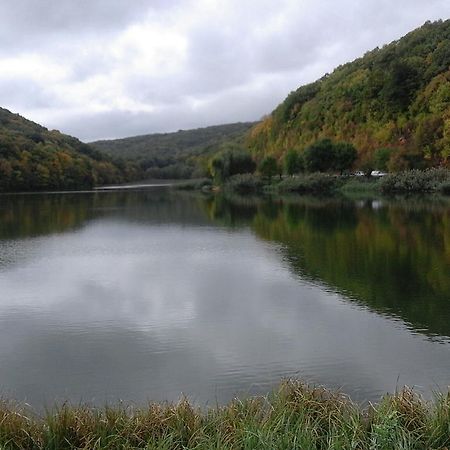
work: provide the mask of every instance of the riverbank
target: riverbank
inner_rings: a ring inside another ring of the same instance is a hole
[[[387,395],[377,404],[363,408],[353,403],[343,394],[332,392],[320,387],[309,386],[297,381],[286,381],[269,396],[235,400],[226,406],[203,411],[194,407],[185,399],[174,405],[164,405],[152,404],[143,409],[136,409],[122,405],[118,407],[94,408],[64,406],[42,418],[34,416],[25,410],[3,403],[0,408],[0,445],[2,449],[147,449],[357,449],[363,450],[390,449],[446,449],[450,444],[450,394],[437,395],[434,402],[426,402],[412,391],[406,388],[394,395]]]
[[[374,195],[416,194],[437,193],[450,196],[450,170],[439,168],[423,170],[412,170],[389,174],[382,177],[372,177],[340,175],[335,175],[324,173],[312,173],[286,177],[274,177],[270,179],[264,178],[254,174],[241,174],[232,176],[220,184],[214,185],[211,179],[192,180],[178,185],[177,189],[192,190],[220,190],[226,192],[241,194],[307,194],[327,196],[339,193],[353,195],[357,194]]]

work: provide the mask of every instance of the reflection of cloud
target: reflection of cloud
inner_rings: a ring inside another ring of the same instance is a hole
[[[338,65],[360,56],[366,51],[397,38],[426,21],[448,16],[447,0],[399,0],[395,3],[385,0],[320,0],[243,1],[179,0],[164,1],[124,0],[79,0],[41,1],[16,0],[0,2],[0,65],[0,93],[11,84],[11,78],[23,79],[33,86],[31,96],[10,95],[3,97],[3,105],[51,128],[60,128],[86,140],[172,130],[240,120],[256,120],[268,112],[292,90],[329,72]],[[116,128],[115,117],[120,117],[122,127]]]
[[[147,397],[159,400],[176,399],[182,390],[200,402],[230,399],[237,391],[264,391],[284,376],[301,376],[333,386],[341,386],[357,398],[376,397],[384,391],[395,389],[395,382],[428,386],[432,381],[443,385],[450,372],[449,346],[435,344],[412,334],[399,322],[391,321],[354,306],[335,295],[297,279],[281,261],[277,247],[256,240],[248,231],[230,232],[222,229],[131,224],[108,219],[91,223],[76,233],[40,238],[27,263],[0,271],[0,382],[3,388],[38,405],[45,396],[49,402],[53,397],[102,401],[106,398],[142,401]],[[18,240],[18,245],[28,245],[31,240]]]

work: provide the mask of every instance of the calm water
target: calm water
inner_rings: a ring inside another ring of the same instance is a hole
[[[0,394],[30,403],[38,409],[64,399],[102,404],[120,399],[141,404],[149,400],[177,400],[182,392],[201,405],[222,403],[237,395],[266,393],[284,377],[297,377],[343,390],[359,401],[376,400],[383,394],[407,383],[428,394],[434,389],[450,386],[450,205],[443,200],[381,201],[320,200],[304,198],[277,200],[228,199],[180,194],[162,188],[142,191],[0,196]]]

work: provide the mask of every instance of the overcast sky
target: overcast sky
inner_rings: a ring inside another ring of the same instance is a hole
[[[0,105],[42,124],[76,136],[85,141],[191,128],[223,123],[257,120],[270,111],[291,91],[371,49],[396,39],[427,21],[450,17],[450,0],[137,0],[0,0]]]

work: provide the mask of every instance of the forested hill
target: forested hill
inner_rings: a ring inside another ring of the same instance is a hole
[[[147,176],[159,178],[184,178],[204,176],[209,158],[215,153],[221,150],[243,146],[245,135],[255,123],[251,123],[236,123],[189,130],[181,130],[177,132],[160,134],[152,134],[126,138],[122,139],[97,141],[90,144],[96,149],[108,155],[136,161]]]
[[[22,191],[90,188],[96,185],[121,182],[132,178],[136,175],[136,171],[131,164],[115,163],[90,146],[73,137],[61,133],[55,130],[51,131],[41,126],[5,109],[0,108],[0,191]]]
[[[280,157],[289,149],[301,151],[322,138],[350,142],[357,148],[359,156],[358,163],[361,167],[372,164],[377,152],[383,151],[389,169],[395,170],[432,165],[450,164],[450,20],[426,24],[397,41],[369,52],[361,58],[337,68],[332,74],[328,74],[315,82],[301,87],[292,93],[263,121],[255,126],[249,134],[248,145],[258,158],[270,154]]]

